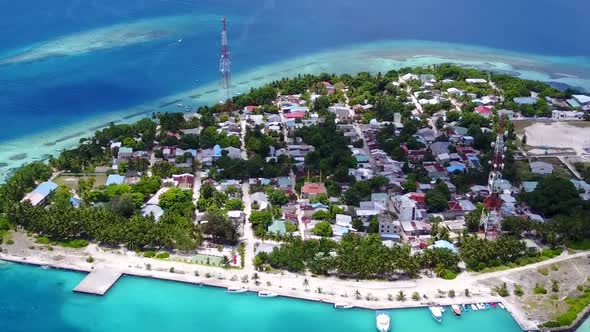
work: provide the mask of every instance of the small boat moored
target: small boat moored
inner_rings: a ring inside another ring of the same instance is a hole
[[[506,309],[504,305],[502,304],[504,303],[499,302],[498,305],[501,309]]]
[[[258,294],[259,297],[264,297],[269,298],[276,297],[279,295],[277,294],[272,292],[266,291],[262,291],[258,292]]]
[[[485,310],[486,308],[484,304],[482,303],[478,303],[476,304],[479,310]]]
[[[475,305],[477,304],[471,304],[471,309],[474,311],[478,311],[479,310],[477,306]]]
[[[338,303],[334,303],[334,308],[337,309],[349,309],[354,308],[354,306],[348,303],[340,302],[336,302]]]
[[[248,291],[248,290],[244,288],[230,287],[228,288],[227,289],[227,293],[237,294],[242,293],[244,293]]]
[[[489,303],[485,303],[485,308],[487,309],[491,309],[491,307]]]
[[[377,311],[376,314],[376,327],[379,332],[388,332],[390,329],[390,325],[391,321],[389,312],[383,311]]]
[[[437,322],[442,323],[442,312],[443,314],[441,307],[437,306],[432,306],[434,307],[429,307],[429,309],[433,318],[437,321]]]
[[[491,307],[495,309],[496,307],[496,303],[492,302],[490,303]]]
[[[461,316],[461,309],[459,305],[453,305],[451,306],[453,313],[457,316]]]
[[[463,312],[467,312],[468,310],[468,306],[466,304],[462,304],[461,307],[461,308]]]

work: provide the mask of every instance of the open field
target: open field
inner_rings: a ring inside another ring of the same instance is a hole
[[[575,154],[582,155],[584,152],[584,148],[590,146],[590,122],[579,121],[565,122],[552,122],[514,121],[515,132],[521,139],[526,133],[527,139],[527,150],[534,154]]]
[[[86,179],[90,178],[94,178],[95,180],[94,186],[95,188],[105,184],[106,183],[107,175],[103,173],[98,173],[94,174],[62,174],[57,177],[53,180],[56,184],[60,185],[66,185],[73,189],[77,189],[77,184],[79,179],[82,178]]]
[[[515,304],[521,311],[526,313],[526,318],[540,323],[555,319],[559,315],[567,311],[569,305],[563,300],[567,297],[575,298],[583,294],[583,289],[590,286],[588,279],[590,275],[590,257],[580,256],[557,263],[541,265],[535,269],[508,272],[498,277],[487,279],[482,282],[490,287],[506,283],[511,294],[506,300]],[[524,293],[520,296],[514,295],[515,285],[520,285]]]

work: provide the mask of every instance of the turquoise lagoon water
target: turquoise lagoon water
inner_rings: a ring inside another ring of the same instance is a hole
[[[285,332],[296,331],[375,331],[374,311],[357,309],[338,311],[327,304],[284,298],[259,299],[254,293],[235,295],[228,294],[222,289],[133,277],[123,277],[104,297],[76,294],[71,291],[85,274],[61,270],[44,270],[37,267],[8,263],[0,263],[0,284],[2,288],[0,299],[0,332],[57,331],[63,332],[86,331],[90,332],[123,331],[157,332],[168,331],[221,331]],[[467,313],[456,319],[449,310],[445,313],[443,325],[436,323],[425,308],[415,309],[391,310],[393,332],[429,332],[433,331],[472,332],[505,332],[520,331],[519,327],[505,310],[497,309]]]

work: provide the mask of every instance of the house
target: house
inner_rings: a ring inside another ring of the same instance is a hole
[[[401,80],[405,82],[411,81],[414,80],[419,80],[419,77],[417,75],[410,73],[404,74],[406,75],[401,76]]]
[[[524,192],[533,192],[536,188],[538,184],[538,182],[536,181],[523,181],[520,186],[521,191]]]
[[[514,117],[514,111],[505,109],[502,109],[498,111],[498,113],[500,116],[504,115],[507,119],[512,120]]]
[[[553,165],[549,163],[540,161],[535,161],[537,162],[532,162],[529,164],[531,171],[532,174],[547,175],[552,174],[554,169]]]
[[[411,194],[406,194],[404,195],[397,195],[392,198],[395,211],[397,214],[400,221],[406,221],[417,220],[422,219],[422,215],[420,209],[419,209],[415,200],[411,198]]]
[[[371,196],[371,201],[374,202],[379,203],[385,206],[387,206],[387,202],[389,201],[389,197],[387,193],[372,193]]]
[[[553,110],[552,113],[552,119],[557,120],[580,120],[584,118],[584,112],[571,111],[567,111]]]
[[[123,184],[125,180],[125,176],[123,176],[116,174],[110,174],[112,175],[108,175],[105,185],[108,186],[114,184],[118,184],[116,185]]]
[[[536,97],[517,97],[512,100],[519,105],[533,105],[536,103],[537,99]]]
[[[382,214],[378,216],[379,227],[378,232],[382,239],[385,239],[399,241],[402,230],[401,224],[399,220],[395,220],[389,215]]]
[[[230,146],[231,147],[224,148],[223,151],[224,151],[228,154],[226,155],[232,159],[240,159],[242,155],[241,149]],[[223,155],[223,152],[222,153]]]
[[[258,205],[258,210],[263,210],[267,208],[269,204],[268,202],[268,198],[265,193],[261,192],[257,192],[250,195],[250,200],[253,204],[255,201]]]
[[[455,217],[464,215],[468,213],[469,212],[476,210],[476,208],[472,202],[466,199],[459,199],[461,200],[452,201],[448,203],[448,210],[445,214],[446,216],[451,217]]]
[[[133,149],[129,147],[120,147],[117,154],[117,158],[120,159],[127,159],[131,158],[133,153]]]
[[[318,195],[323,194],[327,194],[327,191],[324,184],[322,183],[314,183],[308,182],[306,183],[305,183],[301,190],[301,194],[303,198],[312,198]]]
[[[286,234],[286,230],[285,221],[283,220],[274,220],[270,226],[268,228],[268,232],[274,234],[280,235],[284,235]]]
[[[173,182],[175,186],[183,189],[191,189],[193,188],[194,180],[194,176],[190,174],[186,173],[185,174],[177,175],[172,175]]]
[[[283,190],[291,189],[291,179],[288,177],[280,177],[278,178],[277,179],[277,187]]]
[[[25,195],[21,202],[28,201],[34,206],[36,206],[44,202],[48,196],[56,190],[57,190],[58,186],[57,184],[51,181],[47,181],[40,184],[31,192]]]
[[[402,230],[407,237],[414,236],[418,236],[425,235],[429,233],[430,233],[431,227],[426,222],[418,220],[413,220],[415,221],[400,221]]]
[[[245,219],[246,215],[245,212],[237,210],[232,210],[234,211],[228,211],[227,214],[228,218],[237,224],[242,224],[247,220]]]
[[[480,106],[476,107],[475,110],[473,110],[481,116],[488,118],[492,115],[492,111],[491,108],[484,106]]]
[[[336,217],[335,224],[344,227],[348,227],[348,228],[352,227],[352,217],[348,215],[340,214],[336,214]]]
[[[164,213],[163,209],[159,206],[157,205],[149,204],[144,206],[141,210],[141,212],[142,216],[146,217],[150,215],[152,215],[157,222]]]
[[[449,154],[449,149],[450,143],[448,142],[435,142],[431,144],[430,145],[430,149],[433,155],[437,155],[445,153]]]
[[[572,95],[572,98],[576,100],[580,105],[586,105],[590,104],[590,96],[582,95]]]
[[[454,253],[457,253],[458,251],[453,244],[445,240],[437,240],[439,241],[435,241],[435,243],[428,248],[432,248],[445,249],[449,250]]]

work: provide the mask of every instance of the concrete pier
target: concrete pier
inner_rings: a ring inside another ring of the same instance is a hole
[[[123,273],[119,271],[104,269],[99,269],[91,271],[73,290],[74,292],[90,294],[102,296],[116,283]]]

